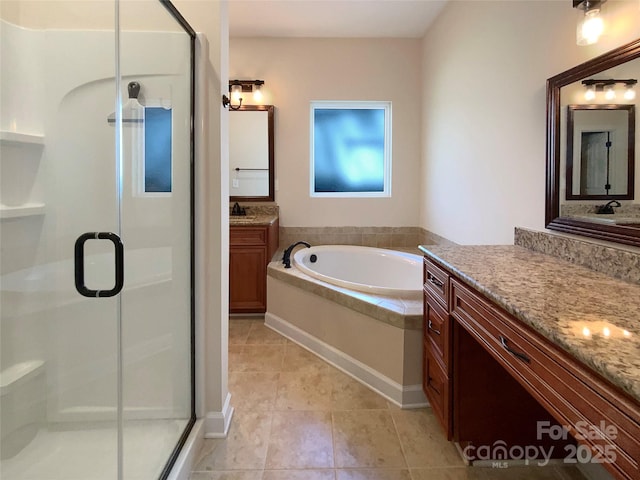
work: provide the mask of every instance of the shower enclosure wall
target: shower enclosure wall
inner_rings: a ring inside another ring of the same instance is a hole
[[[3,480],[148,479],[165,477],[194,421],[193,384],[193,32],[170,4],[163,1],[39,2],[2,0],[0,14],[0,243],[0,476]],[[129,98],[128,85],[139,84],[138,99]],[[118,292],[117,277],[121,267],[124,277],[123,289]],[[84,244],[76,240],[86,233]],[[120,256],[116,245],[124,245]]]

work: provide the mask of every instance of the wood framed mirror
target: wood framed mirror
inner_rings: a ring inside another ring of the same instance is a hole
[[[640,196],[637,190],[640,183],[637,178],[633,179],[635,192],[629,194],[635,199],[621,199],[622,208],[612,215],[600,215],[595,213],[598,205],[614,199],[610,195],[595,199],[567,199],[567,145],[569,110],[568,105],[581,103],[579,94],[584,102],[584,86],[581,81],[593,78],[605,79],[618,78],[631,78],[638,79],[640,75],[640,39],[639,39],[547,79],[547,145],[545,225],[550,229],[640,247]],[[614,103],[635,106],[639,99],[628,100],[622,99],[620,94],[620,100]],[[638,155],[633,152],[634,163],[633,174],[636,178],[640,169],[637,165]],[[634,121],[634,151],[638,143],[638,127]]]
[[[238,109],[229,111],[229,181],[230,201],[235,202],[245,201],[258,202],[262,201],[267,202],[274,201],[274,110],[274,105],[243,105]]]

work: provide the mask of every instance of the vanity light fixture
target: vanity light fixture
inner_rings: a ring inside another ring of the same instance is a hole
[[[604,92],[605,99],[610,101],[616,98],[615,86],[619,84],[624,85],[625,91],[623,96],[625,100],[632,100],[636,98],[635,87],[637,83],[637,79],[589,79],[581,81],[586,89],[584,95],[585,100],[590,101],[594,100],[596,97],[596,92]]]
[[[222,101],[223,107],[233,110],[239,110],[242,105],[243,98],[242,94],[246,92],[253,92],[253,99],[257,102],[261,102],[263,97],[262,88],[265,82],[262,80],[233,80],[229,81],[230,98],[225,95],[223,95]]]
[[[600,14],[602,5],[607,0],[572,0],[573,7],[580,10],[580,17],[577,26],[576,36],[577,44],[581,46],[595,44],[604,30],[604,22]]]

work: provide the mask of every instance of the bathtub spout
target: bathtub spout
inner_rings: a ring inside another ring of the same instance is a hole
[[[308,248],[312,247],[311,246],[310,244],[304,241],[300,241],[291,245],[285,249],[282,261],[286,269],[287,268],[291,268],[291,261],[290,257],[293,250],[297,245],[303,245]]]

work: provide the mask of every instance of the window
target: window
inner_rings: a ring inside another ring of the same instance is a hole
[[[316,101],[311,103],[311,169],[310,182],[311,196],[318,197],[391,197],[391,102],[363,102],[351,101],[329,102]]]
[[[144,193],[170,193],[172,189],[172,110],[161,107],[145,107],[144,128]]]

